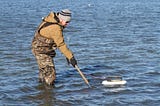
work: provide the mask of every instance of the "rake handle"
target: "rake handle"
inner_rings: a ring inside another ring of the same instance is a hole
[[[91,88],[91,87],[88,81],[85,77],[84,75],[77,65],[75,65],[75,67],[83,79],[87,85]]]

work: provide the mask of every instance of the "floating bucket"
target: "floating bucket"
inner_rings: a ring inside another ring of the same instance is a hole
[[[106,86],[111,87],[124,85],[128,82],[124,80],[123,80],[121,76],[110,76],[108,77],[103,81],[102,82],[103,85]]]

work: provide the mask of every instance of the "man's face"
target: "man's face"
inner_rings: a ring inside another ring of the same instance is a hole
[[[61,20],[61,22],[62,26],[66,27],[69,23],[68,21]]]

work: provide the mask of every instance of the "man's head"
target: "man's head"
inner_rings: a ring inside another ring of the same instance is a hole
[[[64,26],[65,26],[70,22],[71,18],[71,11],[68,9],[64,9],[63,11],[62,9],[60,13],[59,11],[58,17],[60,21],[60,23]]]

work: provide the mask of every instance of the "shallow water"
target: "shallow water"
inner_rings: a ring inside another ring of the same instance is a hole
[[[132,2],[129,0],[106,0],[102,0],[98,1],[94,0],[64,0],[55,1],[47,0],[1,0],[0,15],[0,33],[1,37],[0,52],[1,55],[0,60],[0,104],[6,106],[15,105],[28,106],[75,106],[79,105],[88,106],[143,106],[158,106],[160,103],[159,86],[160,88],[160,35],[159,37],[160,29],[160,2],[157,0],[133,0]],[[38,82],[38,68],[34,57],[31,52],[31,42],[36,28],[40,22],[42,17],[46,15],[51,11],[57,11],[66,8],[70,8],[73,13],[72,21],[64,32],[65,40],[69,47],[73,52],[78,61],[80,67],[92,86],[92,88],[88,88],[76,70],[70,66],[68,66],[64,56],[57,50],[57,55],[55,59],[56,70],[57,72],[57,77],[55,85],[51,87],[46,86]],[[108,75],[121,75],[128,82],[125,86],[109,88],[103,86],[101,83]]]

